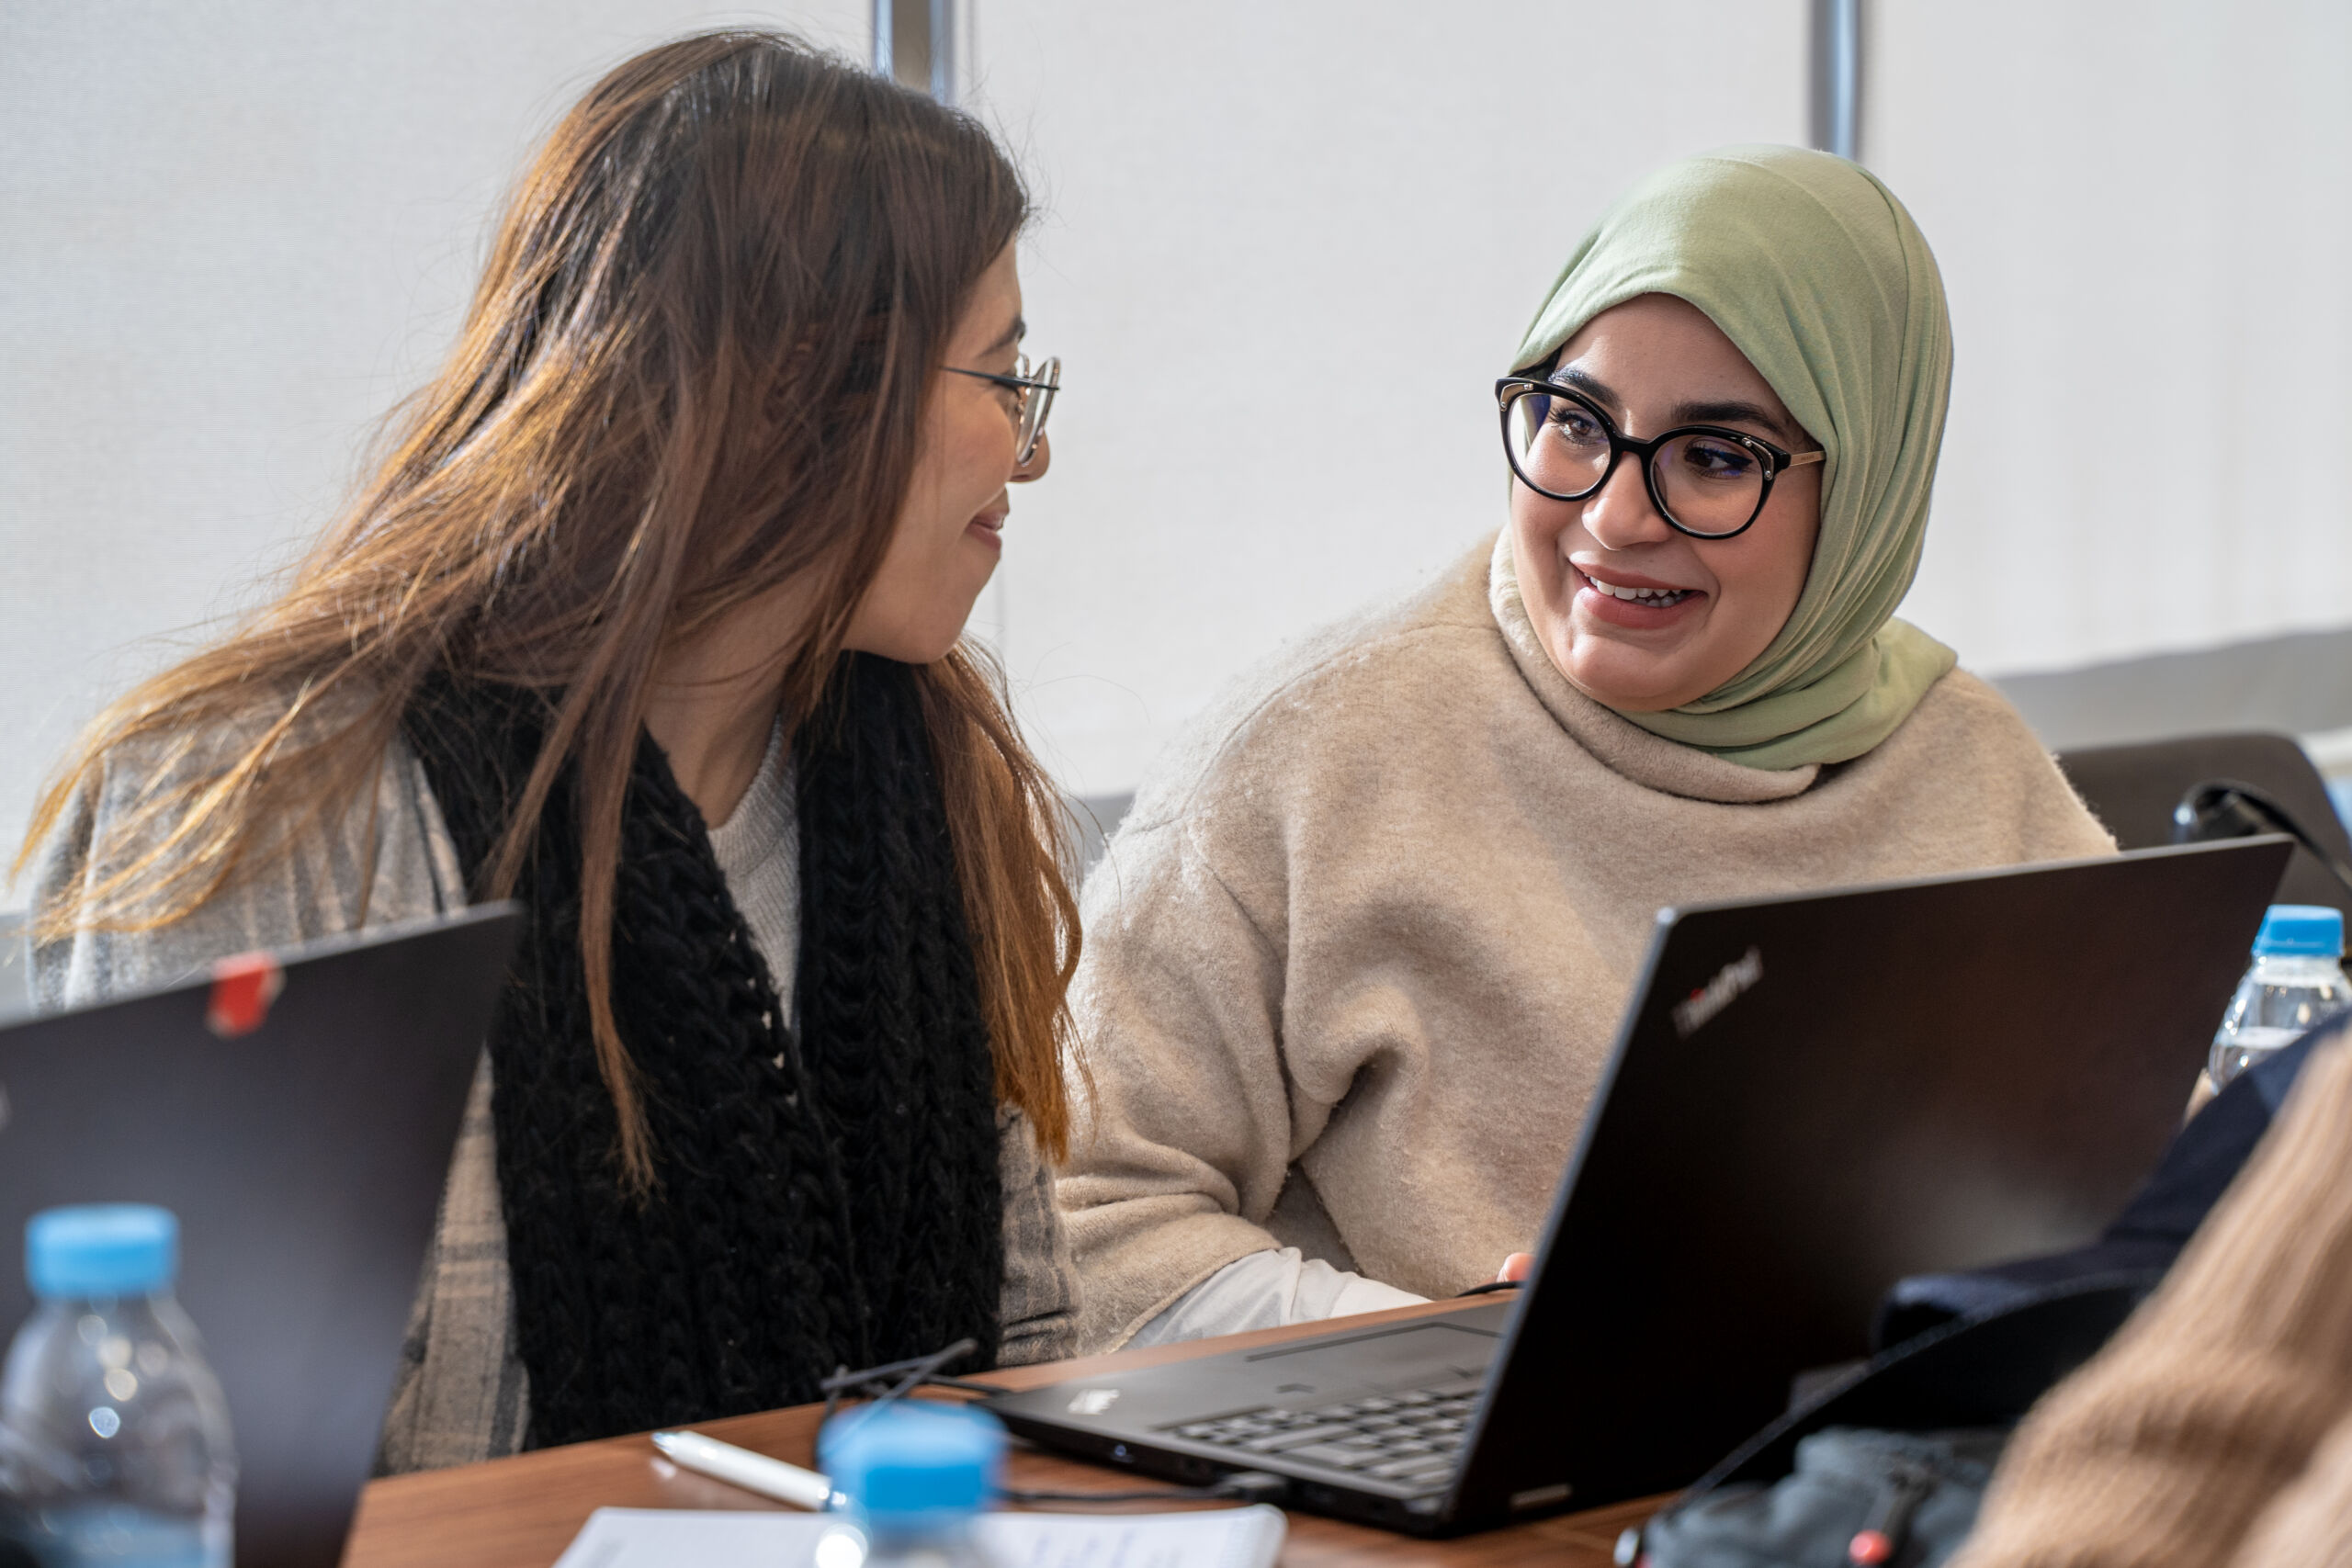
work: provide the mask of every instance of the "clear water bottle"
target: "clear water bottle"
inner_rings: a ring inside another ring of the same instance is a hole
[[[2268,908],[2254,946],[2254,963],[2242,980],[2215,1036],[2207,1071],[2214,1090],[2226,1087],[2234,1077],[2331,1016],[2352,1007],[2352,983],[2343,970],[2343,916],[2328,907],[2280,905]]]
[[[837,1490],[851,1499],[851,1513],[819,1542],[815,1568],[979,1568],[989,1562],[979,1537],[978,1521],[999,1482],[1006,1443],[1004,1428],[991,1415],[967,1407],[896,1401],[845,1413],[829,1423],[820,1439],[820,1464]]]
[[[27,1230],[27,1273],[37,1308],[14,1338],[0,1382],[0,1497],[6,1497],[4,1532],[46,1568],[231,1568],[235,1461],[226,1405],[193,1326],[174,1299],[179,1227],[171,1212],[144,1204],[54,1208],[33,1216]]]

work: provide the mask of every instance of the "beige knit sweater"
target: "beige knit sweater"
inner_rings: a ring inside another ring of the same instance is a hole
[[[2158,1292],[2097,1360],[2049,1394],[2020,1430],[2003,1461],[1975,1533],[1952,1568],[2340,1568],[2352,1563],[2352,1049],[2339,1043],[2313,1055],[2283,1117]]]
[[[1491,1276],[1507,1252],[1531,1247],[1594,1089],[1659,906],[2110,852],[2113,847],[2013,710],[1983,682],[1958,671],[1939,682],[1890,740],[1854,762],[1775,773],[1748,769],[1645,732],[1575,691],[1540,649],[1498,539],[1420,592],[1304,642],[1243,684],[1189,734],[1142,793],[1084,893],[1086,950],[1073,998],[1096,1085],[1058,1193],[1085,1284],[1080,1337],[1090,1349],[1117,1345],[1193,1285],[1245,1255],[1285,1245],[1421,1294],[1448,1295]]]

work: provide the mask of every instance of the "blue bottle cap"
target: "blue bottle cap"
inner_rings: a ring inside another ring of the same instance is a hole
[[[178,1223],[172,1211],[143,1203],[57,1207],[34,1214],[26,1225],[26,1271],[34,1296],[45,1300],[147,1295],[170,1289],[176,1274]]]
[[[873,1522],[885,1528],[917,1528],[982,1509],[997,1486],[1006,1444],[1005,1427],[993,1416],[975,1408],[901,1400],[876,1407],[854,1409],[835,1417],[820,1436],[820,1464],[832,1482]]]
[[[2323,906],[2278,905],[2268,908],[2252,950],[2257,955],[2295,955],[2339,958],[2343,957],[2343,914],[2335,908]]]

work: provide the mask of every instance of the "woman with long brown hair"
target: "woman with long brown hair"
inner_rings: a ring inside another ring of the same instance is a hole
[[[975,121],[776,34],[729,30],[660,46],[612,71],[560,124],[520,184],[449,365],[405,410],[381,469],[274,600],[218,642],[134,690],[98,717],[42,800],[17,866],[36,865],[35,990],[51,1007],[176,977],[215,956],[514,897],[528,915],[456,1156],[385,1438],[384,1467],[401,1471],[809,1399],[823,1374],[978,1339],[981,1361],[1045,1359],[1068,1345],[1074,1302],[1045,1171],[1068,1145],[1065,990],[1078,950],[1058,796],[1024,749],[963,623],[998,560],[1011,484],[1040,477],[1054,369],[1028,370],[1012,247],[1028,210],[1017,172]]]

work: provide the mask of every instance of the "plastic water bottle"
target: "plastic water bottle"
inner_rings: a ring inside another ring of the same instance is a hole
[[[2343,970],[2343,916],[2328,907],[2281,905],[2268,908],[2254,946],[2254,963],[2242,980],[2215,1036],[2207,1071],[2215,1090],[2331,1016],[2352,1007],[2352,983]]]
[[[174,1298],[179,1226],[170,1211],[143,1204],[54,1208],[33,1216],[27,1229],[27,1273],[38,1305],[11,1345],[0,1385],[0,1530],[46,1568],[230,1568],[236,1466],[226,1405],[195,1329]]]
[[[979,1568],[989,1562],[978,1538],[978,1522],[997,1486],[1006,1445],[1004,1427],[988,1413],[965,1407],[899,1401],[849,1412],[830,1422],[820,1438],[820,1465],[852,1505],[850,1515],[818,1542],[815,1568]]]

